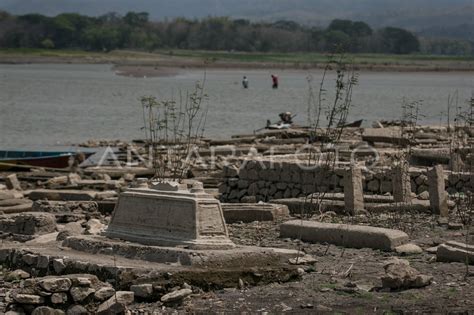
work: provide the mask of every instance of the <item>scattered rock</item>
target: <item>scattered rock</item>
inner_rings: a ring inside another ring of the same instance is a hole
[[[395,250],[398,254],[405,255],[410,255],[421,254],[423,251],[420,247],[414,244],[408,243],[410,244],[406,244],[396,247]]]
[[[79,235],[83,233],[84,232],[84,228],[82,227],[81,222],[69,222],[63,226],[62,231],[68,231],[73,235]],[[59,227],[58,228],[59,230]]]
[[[383,287],[395,290],[414,288],[418,288],[426,286],[430,284],[433,278],[434,277],[421,274],[415,269],[410,266],[408,260],[399,259],[395,258],[387,262],[384,267],[386,275],[381,278]]]
[[[239,279],[238,283],[238,287],[241,291],[242,290],[245,288],[245,284],[243,280],[240,278]]]
[[[133,294],[137,297],[144,298],[148,298],[152,296],[153,294],[153,285],[151,284],[140,284],[138,285],[132,285],[130,288],[131,291],[135,293]]]
[[[425,249],[425,251],[431,254],[436,254],[438,247],[439,246],[436,246],[432,247]]]
[[[39,284],[44,290],[55,293],[58,292],[66,292],[71,288],[72,282],[70,279],[66,278],[46,278],[39,281]]]
[[[61,274],[62,272],[66,267],[66,266],[63,259],[53,259],[53,267],[54,271],[58,274]]]
[[[417,198],[420,200],[429,200],[429,198],[430,196],[428,191],[424,191],[420,193]]]
[[[192,294],[192,290],[188,289],[182,289],[167,294],[161,297],[161,302],[165,303],[169,303],[179,301]]]
[[[17,280],[26,279],[30,278],[30,274],[27,272],[20,269],[18,269],[9,273],[5,276],[5,280],[9,282]]]
[[[67,302],[68,298],[66,293],[60,292],[62,293],[54,293],[52,294],[50,300],[51,298],[51,303],[56,304],[63,304]]]
[[[56,241],[63,241],[69,237],[75,235],[74,233],[68,230],[64,230],[60,232],[59,232],[56,238]]]
[[[45,306],[41,306],[36,308],[35,308],[31,314],[32,315],[63,315],[65,314],[64,311],[58,309],[54,309],[50,307]]]
[[[124,304],[117,302],[114,300],[110,301],[107,301],[100,305],[99,306],[96,312],[97,315],[105,315],[120,314],[124,314],[126,310],[126,306]]]
[[[115,292],[114,288],[110,287],[103,287],[95,292],[94,295],[95,299],[100,300],[98,301],[103,301],[109,298],[115,294]]]
[[[75,302],[80,302],[86,299],[87,297],[95,292],[95,290],[91,288],[85,287],[73,287],[72,289],[71,287],[70,293],[72,297]]]
[[[50,257],[46,255],[39,255],[37,261],[37,267],[40,269],[44,269],[48,268],[50,260]]]
[[[125,174],[124,174],[122,178],[126,181],[130,182],[134,180],[135,178],[135,174],[131,173],[127,173]]]
[[[97,310],[97,314],[101,315],[110,314],[118,314],[125,311],[125,306],[133,303],[134,299],[134,293],[129,291],[117,291],[114,295],[100,305]]]
[[[79,174],[75,173],[70,173],[68,176],[68,184],[73,185],[77,185],[81,180],[81,176]]]
[[[448,218],[444,217],[439,217],[437,221],[439,226],[446,226],[447,228],[448,224]]]
[[[67,310],[67,315],[88,315],[89,313],[86,308],[81,305],[71,305]]]
[[[101,223],[98,219],[90,219],[86,224],[86,229],[85,234],[92,235],[98,235],[104,231],[105,229],[105,225]]]
[[[37,255],[29,254],[25,254],[24,256],[23,254],[22,260],[28,265],[33,265],[37,263],[37,259],[38,257]]]
[[[56,224],[55,215],[47,213],[29,212],[24,213],[16,214],[6,214],[0,216],[0,231],[17,234],[28,235],[42,234],[54,232],[56,229]]]
[[[289,259],[289,263],[293,265],[301,265],[312,264],[318,261],[311,255],[305,255],[302,257],[298,257]]]
[[[13,296],[12,296],[14,301],[21,304],[44,304],[44,298],[38,295],[28,294],[13,294]]]

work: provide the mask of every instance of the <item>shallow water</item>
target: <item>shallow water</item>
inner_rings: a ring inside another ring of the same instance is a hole
[[[1,148],[51,148],[80,142],[90,139],[122,139],[127,140],[142,137],[142,115],[139,97],[143,95],[154,95],[164,98],[169,98],[181,91],[192,88],[196,81],[203,78],[204,70],[182,70],[178,75],[152,78],[135,78],[116,75],[109,65],[84,65],[33,64],[29,65],[0,65],[0,130]],[[289,111],[297,114],[295,121],[301,124],[306,124],[308,89],[306,77],[311,73],[315,90],[321,79],[322,71],[272,71],[280,77],[280,89],[272,90],[269,70],[233,70],[207,70],[206,75],[206,92],[209,96],[209,108],[205,136],[222,138],[241,133],[249,133],[264,126],[267,119],[278,120],[278,112]],[[401,104],[403,97],[413,100],[423,99],[422,122],[439,124],[442,112],[446,112],[448,95],[458,91],[460,104],[470,98],[474,87],[474,74],[455,72],[440,73],[374,72],[359,72],[359,84],[354,88],[353,106],[348,120],[366,119],[368,125],[375,119],[396,119],[401,117]],[[250,88],[245,90],[239,85],[244,74],[249,78]],[[335,78],[329,78],[326,82],[330,91]]]

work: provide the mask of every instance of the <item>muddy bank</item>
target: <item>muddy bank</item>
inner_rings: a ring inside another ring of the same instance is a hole
[[[316,69],[323,69],[327,65],[323,62],[315,62],[283,61],[279,62],[255,61],[250,62],[211,58],[185,57],[161,54],[134,52],[118,52],[103,53],[61,54],[61,52],[48,54],[31,54],[0,53],[0,64],[114,64],[121,75],[127,75],[139,77],[148,76],[167,76],[175,74],[175,68],[241,69],[295,69],[299,70]],[[408,61],[380,62],[356,62],[354,65],[357,71],[392,72],[423,72],[427,71],[438,72],[463,71],[474,71],[474,63],[467,61],[459,61],[451,60],[447,61],[431,60],[406,60]]]
[[[178,68],[170,67],[148,66],[143,66],[121,65],[115,65],[111,68],[117,75],[124,76],[140,78],[153,77],[161,77],[174,76],[179,74],[180,72]]]

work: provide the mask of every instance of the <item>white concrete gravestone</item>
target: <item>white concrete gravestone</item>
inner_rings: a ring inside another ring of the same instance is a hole
[[[120,195],[111,220],[105,235],[110,238],[116,238],[148,245],[163,246],[178,246],[196,249],[224,249],[236,247],[229,238],[221,206],[218,200],[204,191],[201,183],[195,183],[189,191],[185,185],[175,183],[157,183],[148,188],[131,188]]]

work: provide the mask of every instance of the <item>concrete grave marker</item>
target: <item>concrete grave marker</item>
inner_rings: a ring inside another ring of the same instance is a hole
[[[132,188],[121,194],[118,201],[111,220],[105,235],[111,238],[116,238],[148,245],[165,246],[182,246],[197,249],[215,248],[219,249],[232,248],[236,246],[229,240],[221,205],[213,196],[205,193],[200,183],[195,183],[190,191],[185,186],[174,183],[159,183],[151,184],[151,188]]]
[[[401,160],[398,164],[394,166],[393,170],[393,196],[395,202],[411,202],[411,186],[409,170],[409,165],[407,161]]]
[[[428,171],[429,191],[430,205],[433,213],[443,216],[448,216],[447,194],[445,190],[445,184],[443,167],[441,165],[437,165]]]
[[[344,177],[344,201],[346,210],[353,214],[360,210],[364,210],[364,202],[363,183],[362,173],[360,167],[355,165],[351,165],[350,169],[348,169]]]

